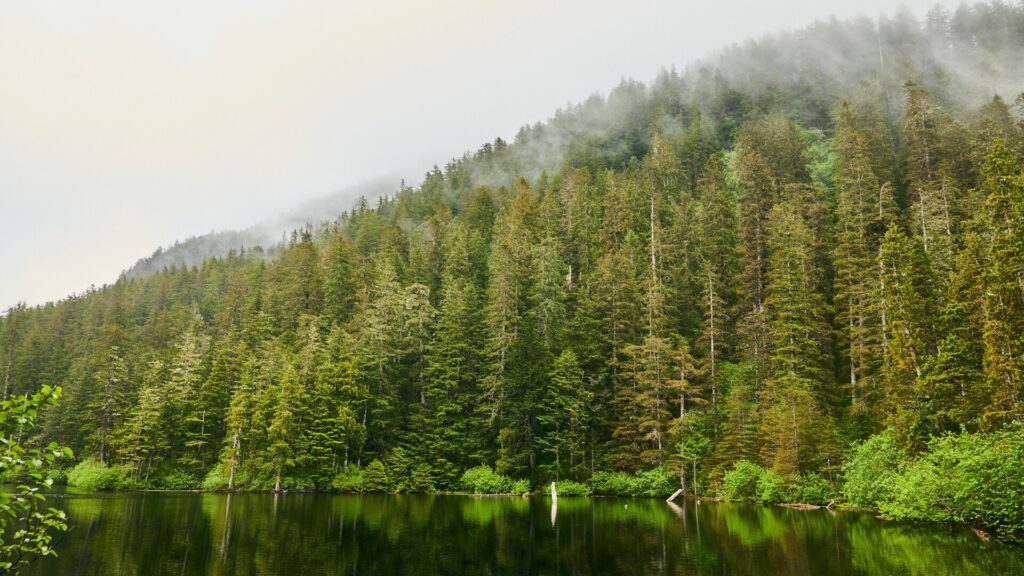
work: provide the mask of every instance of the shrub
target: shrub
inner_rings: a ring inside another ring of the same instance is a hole
[[[656,468],[650,470],[638,472],[635,477],[637,485],[636,486],[637,495],[654,497],[667,496],[671,495],[675,488],[673,476],[665,470],[661,468]]]
[[[771,504],[783,502],[787,500],[788,492],[786,486],[786,480],[780,475],[772,470],[762,468],[758,480],[758,500],[762,503]]]
[[[132,477],[132,470],[127,466],[118,465],[110,466],[95,460],[88,459],[81,462],[68,473],[68,484],[71,486],[91,490],[113,490],[134,488],[136,484]]]
[[[592,493],[601,495],[620,496],[667,496],[674,491],[673,476],[662,468],[655,468],[632,475],[622,472],[595,472],[588,482]]]
[[[883,514],[894,519],[965,523],[992,531],[997,538],[1012,540],[1024,540],[1024,486],[1020,472],[1024,467],[1024,425],[1016,424],[994,433],[964,433],[941,436],[930,441],[927,452],[909,464],[896,481],[889,498],[880,502],[879,507]]]
[[[524,479],[511,480],[510,488],[509,492],[513,494],[528,494],[530,491],[530,484],[528,480]]]
[[[281,486],[283,490],[298,491],[312,491],[316,488],[314,481],[310,478],[299,476],[285,476],[281,478]]]
[[[877,508],[881,502],[891,500],[893,488],[907,461],[907,456],[898,446],[895,437],[891,431],[886,431],[872,437],[855,447],[851,457],[844,467],[844,484],[842,490],[844,498],[851,504],[858,506]]]
[[[589,496],[591,493],[591,488],[588,484],[567,480],[566,480],[556,482],[556,491],[559,496]],[[550,491],[550,484],[547,490]]]
[[[489,466],[482,465],[469,469],[462,475],[461,484],[465,490],[478,494],[492,494],[525,493],[529,492],[529,482],[525,480],[514,480],[506,476],[495,473]]]
[[[337,474],[332,483],[333,488],[341,492],[350,493],[357,493],[363,491],[363,479],[362,470],[360,467],[352,465]]]
[[[362,489],[367,492],[387,492],[390,488],[390,484],[388,472],[381,460],[375,459],[362,471]]]
[[[732,469],[726,472],[723,477],[719,495],[723,499],[729,501],[756,501],[760,499],[759,483],[763,468],[746,460],[742,460],[735,463]]]
[[[592,493],[597,494],[610,496],[621,495],[630,495],[626,493],[631,491],[632,478],[628,474],[621,472],[614,472],[598,471],[593,474],[588,482],[590,486]]]
[[[719,496],[725,500],[732,501],[745,501],[767,503],[779,503],[787,500],[790,495],[786,485],[786,479],[777,473],[745,460],[742,460],[734,464],[733,468],[726,472],[723,478]]]
[[[409,491],[420,493],[429,493],[435,491],[433,477],[433,473],[429,465],[425,464],[419,464],[413,470],[408,482],[408,487]]]
[[[229,478],[228,474],[224,473],[219,467],[213,467],[203,480],[200,487],[205,490],[218,490],[227,489]]]
[[[55,485],[67,485],[68,481],[68,475],[71,469],[72,468],[61,466],[53,466],[44,470],[44,475],[52,479]]]
[[[158,487],[170,490],[188,490],[195,489],[199,483],[196,477],[189,473],[180,469],[174,469],[157,479],[154,484]]]
[[[819,505],[824,505],[835,499],[835,492],[830,482],[818,473],[803,473],[796,476],[790,489],[788,499],[793,502],[796,502]]]

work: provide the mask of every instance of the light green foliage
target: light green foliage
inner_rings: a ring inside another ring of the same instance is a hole
[[[744,460],[737,462],[731,470],[727,471],[723,477],[718,496],[729,501],[746,501],[766,503],[775,503],[787,501],[790,495],[787,489],[785,478],[773,471]]]
[[[138,483],[134,480],[132,468],[121,465],[109,465],[91,459],[80,462],[68,474],[68,486],[90,490],[117,490],[128,489],[136,487]]]
[[[23,396],[16,395],[0,402],[0,474],[22,481],[14,489],[0,491],[0,572],[16,574],[23,567],[40,558],[57,555],[53,547],[55,535],[69,529],[64,511],[45,507],[46,499],[43,491],[53,486],[53,480],[45,475],[46,468],[53,466],[58,459],[72,456],[71,450],[51,443],[43,448],[26,447],[19,443],[19,437],[33,429],[40,410],[54,406],[63,393],[60,387],[43,386],[40,392]]]
[[[363,491],[363,475],[361,467],[350,465],[347,469],[340,471],[334,479],[331,486],[336,490],[346,493]]]
[[[773,470],[765,469],[761,473],[758,482],[758,500],[763,503],[777,503],[786,501],[790,499],[790,494],[786,486],[786,479]]]
[[[220,468],[212,468],[200,484],[200,487],[205,490],[221,490],[227,488],[229,480],[228,475],[223,472]]]
[[[577,482],[569,480],[564,480],[556,483],[556,491],[558,496],[589,496],[592,491],[591,487],[586,483]],[[548,485],[546,492],[550,493],[550,485]]]
[[[896,481],[890,498],[880,501],[879,508],[883,514],[895,519],[963,523],[991,530],[997,537],[1018,540],[1024,537],[1024,481],[1020,472],[1024,467],[1024,427],[1018,423],[994,433],[965,433],[944,435],[929,442],[927,451],[909,464]]]
[[[461,481],[463,489],[476,494],[520,494],[529,492],[529,485],[527,480],[515,480],[506,476],[495,473],[489,466],[478,466],[467,470],[462,476]]]
[[[814,472],[800,473],[794,478],[787,494],[787,500],[791,502],[819,505],[825,505],[835,500],[837,495],[835,487],[822,475]]]
[[[844,475],[843,495],[847,502],[856,506],[869,507],[877,507],[881,502],[888,501],[892,496],[895,482],[901,473],[907,458],[906,454],[898,445],[894,434],[890,431],[885,431],[870,438],[856,446],[844,468]]]
[[[178,469],[174,469],[164,474],[156,480],[156,485],[161,488],[171,490],[192,490],[200,487],[200,483],[197,478],[186,470]]]
[[[658,468],[639,472],[632,475],[621,472],[596,472],[588,481],[592,493],[600,495],[638,497],[642,496],[655,497],[664,497],[669,495],[677,488],[673,483],[673,476],[664,469]]]
[[[745,460],[740,460],[723,477],[719,495],[723,499],[731,501],[755,501],[760,499],[760,478],[765,471],[762,467]]]

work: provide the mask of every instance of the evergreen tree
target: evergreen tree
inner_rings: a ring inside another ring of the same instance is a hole
[[[579,477],[577,467],[584,463],[583,456],[588,435],[590,393],[585,386],[582,370],[574,353],[566,349],[555,359],[538,415],[538,421],[542,429],[537,441],[542,451],[552,456],[549,467],[551,476],[558,480],[566,471],[570,477]]]

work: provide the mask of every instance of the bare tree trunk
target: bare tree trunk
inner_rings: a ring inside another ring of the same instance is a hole
[[[238,428],[234,432],[232,439],[232,455],[230,465],[228,488],[230,490],[234,490],[234,485],[237,462],[238,452],[240,448],[240,441]]]

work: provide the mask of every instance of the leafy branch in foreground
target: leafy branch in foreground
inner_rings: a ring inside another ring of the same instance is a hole
[[[21,444],[22,440],[33,428],[41,408],[56,404],[61,395],[61,387],[52,388],[44,385],[41,391],[30,396],[14,396],[0,403],[0,476],[19,482],[13,491],[0,493],[0,574],[18,574],[21,569],[38,559],[47,556],[56,556],[54,536],[68,529],[66,512],[53,508],[45,508],[46,499],[42,490],[52,487],[53,481],[45,472],[60,458],[73,456],[71,449],[51,443],[44,448],[27,448]]]

